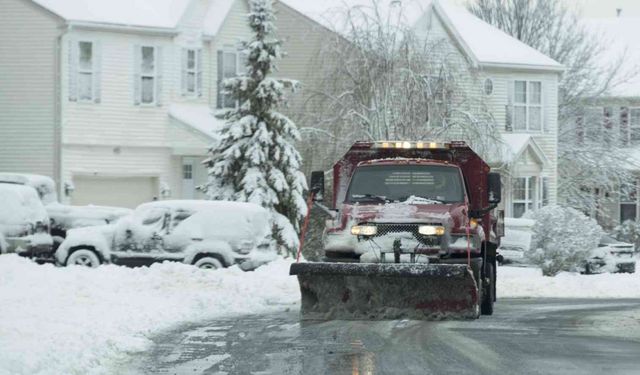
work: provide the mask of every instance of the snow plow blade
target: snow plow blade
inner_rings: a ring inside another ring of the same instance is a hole
[[[301,292],[301,320],[376,320],[399,319],[434,320],[449,319],[475,319],[479,317],[478,290],[472,273],[466,265],[416,264],[348,263],[296,263],[291,266],[289,275],[297,275]]]

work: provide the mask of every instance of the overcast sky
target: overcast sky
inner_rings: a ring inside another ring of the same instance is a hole
[[[640,0],[562,0],[571,5],[578,5],[582,10],[584,16],[590,18],[615,17],[617,8],[622,9],[623,16],[630,17],[640,17]],[[450,1],[463,5],[469,0],[449,0]]]

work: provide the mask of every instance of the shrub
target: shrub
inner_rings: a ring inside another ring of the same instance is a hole
[[[536,220],[533,230],[532,248],[527,255],[532,262],[540,267],[544,276],[554,276],[562,271],[576,272],[590,255],[591,251],[597,248],[598,243],[604,232],[597,222],[574,209],[558,206],[548,206],[528,214],[528,218]]]

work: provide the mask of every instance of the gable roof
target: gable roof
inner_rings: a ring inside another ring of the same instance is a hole
[[[443,1],[434,0],[432,9],[442,20],[445,26],[467,53],[478,65],[492,67],[530,68],[560,71],[564,70],[563,65],[506,33],[473,15],[465,9],[457,6],[450,5]]]
[[[35,3],[66,20],[79,22],[114,25],[171,29],[176,27],[180,19],[192,0],[68,0],[31,0]]]
[[[503,67],[560,71],[564,70],[563,65],[540,52],[476,17],[463,8],[449,4],[444,0],[403,0],[402,22],[409,26],[420,27],[422,21],[433,12],[440,18],[450,34],[474,63],[481,66],[492,67]],[[371,12],[371,0],[326,0],[322,1],[296,0],[282,0],[286,4],[328,27],[339,32],[345,29],[346,21],[344,12],[347,8],[358,7],[365,12]],[[391,14],[396,3],[392,0],[382,0],[380,4],[380,10]]]
[[[225,121],[214,116],[214,111],[208,105],[204,104],[180,103],[172,103],[169,108],[169,116],[193,130],[194,130],[205,136],[210,140],[215,139],[218,132],[223,126]]]
[[[193,0],[31,0],[31,1],[67,21],[66,22],[96,25],[105,25],[115,27],[133,27],[175,31],[181,19],[189,7]],[[235,0],[208,0],[209,2],[203,25],[204,36],[216,36],[230,11]]]

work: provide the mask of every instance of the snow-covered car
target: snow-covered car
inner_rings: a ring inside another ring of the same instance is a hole
[[[498,252],[502,259],[501,263],[508,264],[527,264],[527,259],[525,255],[530,249],[532,238],[532,229],[535,222],[534,220],[526,219],[505,218],[505,235],[501,240]]]
[[[597,248],[593,250],[590,257],[580,270],[586,274],[596,274],[608,272],[613,273],[635,273],[636,267],[636,260],[634,256],[634,245],[629,243],[618,241],[608,236],[603,236]]]
[[[29,186],[7,183],[0,183],[0,252],[5,253],[16,253],[39,260],[51,258],[53,241],[49,231],[49,217],[35,189]]]
[[[130,266],[143,266],[165,261],[181,262],[203,268],[216,269],[237,264],[244,270],[251,270],[276,258],[276,253],[271,247],[271,231],[267,210],[254,204],[235,202],[180,200],[178,201],[160,201],[143,204],[136,208],[132,214],[120,220],[116,224],[79,228],[68,231],[66,238],[56,251],[55,256],[58,263],[64,265],[83,265],[93,267],[106,263]]]
[[[57,193],[55,181],[49,177],[40,175],[16,173],[0,173],[0,183],[9,183],[30,186],[36,190],[51,220],[50,226],[52,235],[54,239],[54,247],[58,246],[66,236],[66,233],[69,229],[113,223],[125,216],[131,214],[132,210],[126,208],[88,205],[90,206],[76,206],[66,205],[59,203]]]

